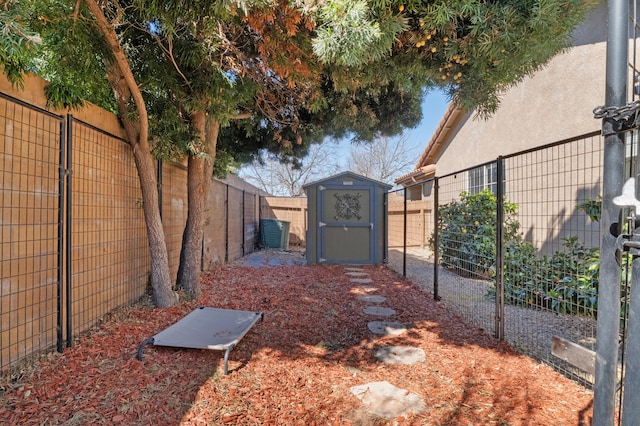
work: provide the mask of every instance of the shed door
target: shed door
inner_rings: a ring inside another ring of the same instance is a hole
[[[357,263],[370,264],[374,263],[374,249],[373,198],[373,189],[369,187],[352,187],[348,188],[327,186],[320,188],[320,206],[318,241],[319,261],[329,263]]]

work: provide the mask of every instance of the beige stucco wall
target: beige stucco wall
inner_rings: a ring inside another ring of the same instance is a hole
[[[551,60],[547,66],[532,76],[525,79],[502,96],[499,110],[486,121],[469,114],[461,121],[443,153],[437,161],[436,174],[440,176],[475,165],[494,160],[501,155],[506,155],[595,131],[600,128],[601,122],[593,118],[593,109],[604,103],[605,87],[606,15],[606,3],[592,13],[589,18],[574,34],[575,46]]]

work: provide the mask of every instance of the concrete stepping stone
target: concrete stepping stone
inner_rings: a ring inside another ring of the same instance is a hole
[[[364,271],[364,269],[356,267],[345,267],[347,268],[343,268],[347,271],[356,272],[360,272]]]
[[[350,387],[350,391],[363,403],[369,413],[381,417],[391,419],[411,413],[418,413],[425,411],[426,407],[419,395],[397,387],[385,381],[380,382],[374,382],[362,385]]]
[[[364,284],[371,283],[374,281],[370,278],[352,278],[351,277],[350,282]]]
[[[370,315],[378,316],[382,316],[386,317],[394,315],[396,311],[390,308],[375,306],[368,306],[363,309],[364,313]]]
[[[389,346],[377,350],[375,356],[380,361],[391,364],[414,364],[425,361],[426,357],[424,350],[415,347],[405,346]]]
[[[366,302],[375,303],[381,303],[387,300],[386,299],[386,298],[382,296],[376,295],[360,295],[362,296],[358,296],[358,299]]]
[[[364,272],[345,272],[346,275],[353,277],[364,277],[369,275],[368,273]]]
[[[367,293],[377,291],[378,289],[377,287],[367,286],[358,286],[357,289]]]
[[[397,322],[377,321],[373,321],[368,323],[368,328],[372,333],[381,335],[396,336],[400,335],[407,331],[407,328],[402,324]]]

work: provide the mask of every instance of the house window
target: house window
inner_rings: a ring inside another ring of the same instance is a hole
[[[485,189],[490,189],[495,195],[497,192],[497,163],[492,163],[472,169],[468,172],[468,192],[472,194],[477,194]]]

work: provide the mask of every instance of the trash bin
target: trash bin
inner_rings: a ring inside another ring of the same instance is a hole
[[[268,248],[278,248],[288,250],[289,242],[289,236],[290,222],[273,219],[260,219],[261,246]]]

